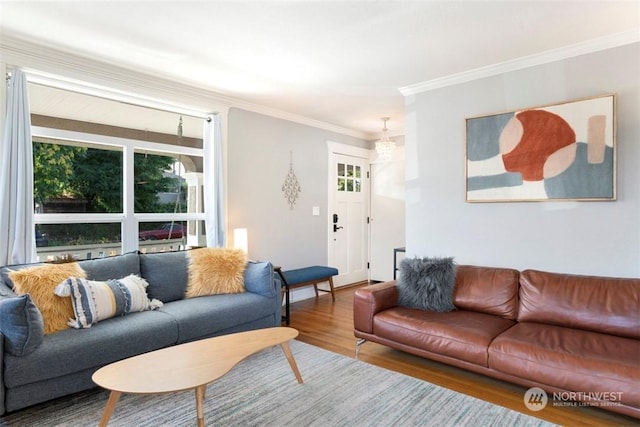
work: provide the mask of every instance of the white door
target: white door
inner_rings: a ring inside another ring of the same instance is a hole
[[[367,158],[341,154],[335,152],[330,154],[329,183],[329,265],[339,269],[339,275],[334,278],[334,286],[341,286],[358,282],[368,280],[368,226],[369,162]]]

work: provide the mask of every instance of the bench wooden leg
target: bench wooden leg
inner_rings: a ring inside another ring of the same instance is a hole
[[[329,277],[328,280],[330,291],[327,291],[331,293],[332,299],[335,303],[335,300],[334,287],[332,277]],[[319,295],[318,283],[314,283],[313,285],[314,287],[316,298],[320,296]],[[326,290],[322,289],[323,292],[327,292]],[[328,279],[323,279],[324,282]]]
[[[276,270],[280,275],[286,287],[286,291],[282,289],[283,295],[287,296],[287,312],[286,319],[290,318],[289,317],[289,309],[288,311],[289,303],[288,301],[289,297],[289,292],[290,290],[308,286],[313,286],[316,298],[319,298],[319,291],[326,292],[330,292],[332,297],[332,301],[336,302],[335,301],[335,291],[332,277],[331,276],[309,280],[305,282],[293,283],[287,283],[285,278],[281,271]],[[318,288],[318,283],[328,282],[329,284],[330,290]],[[289,324],[287,321],[287,325]]]
[[[332,299],[335,303],[335,301],[334,287],[332,277],[329,277],[330,292],[331,292]]]

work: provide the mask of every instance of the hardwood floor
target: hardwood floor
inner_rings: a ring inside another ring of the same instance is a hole
[[[524,406],[523,399],[526,388],[500,381],[394,350],[376,343],[367,342],[360,349],[359,360],[388,369],[403,373],[438,385],[561,425],[570,426],[640,426],[640,421],[596,408],[584,407],[562,407],[549,405],[540,412],[531,412]],[[350,357],[354,357],[355,343],[352,313],[353,296],[357,285],[336,290],[336,302],[332,303],[331,295],[323,295],[319,297],[292,303],[290,326],[295,328],[300,332],[298,340]]]

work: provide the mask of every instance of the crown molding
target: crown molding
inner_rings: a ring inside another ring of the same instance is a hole
[[[402,95],[409,96],[432,90],[468,82],[509,72],[549,63],[599,51],[640,42],[640,28],[634,30],[618,33],[603,37],[590,40],[561,48],[549,50],[541,53],[527,56],[455,74],[399,88]]]
[[[233,108],[237,108],[365,140],[371,138],[370,133],[347,128],[274,108],[268,107],[225,95],[211,90],[197,87],[161,76],[153,75],[103,62],[96,59],[79,56],[74,53],[62,50],[58,47],[44,45],[4,34],[0,40],[0,60],[8,66],[21,67],[27,74],[29,80],[39,83],[95,95],[110,99],[176,112],[182,112],[196,116],[205,116]]]

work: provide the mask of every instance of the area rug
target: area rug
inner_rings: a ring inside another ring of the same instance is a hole
[[[293,426],[347,426],[351,427],[364,426],[550,426],[545,421],[434,385],[427,382],[362,362],[294,340],[291,347],[305,384],[298,384],[280,347],[275,347],[247,358],[220,380],[208,386],[204,405],[206,426]],[[193,391],[159,395],[123,395],[117,405],[109,426],[194,426],[196,422],[195,395]],[[108,397],[107,391],[96,389],[35,406],[0,417],[0,426],[14,427],[31,426],[97,426]]]

